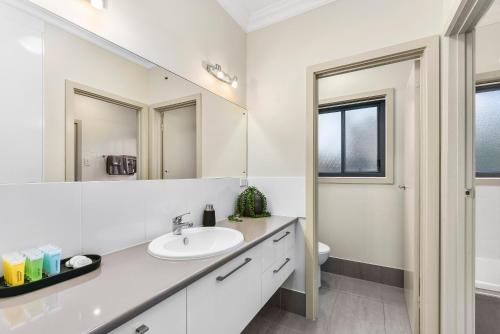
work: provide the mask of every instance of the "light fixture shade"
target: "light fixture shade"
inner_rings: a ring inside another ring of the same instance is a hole
[[[231,86],[236,89],[237,88],[239,84],[238,79],[237,77],[234,77],[232,81]]]
[[[103,10],[105,7],[105,0],[90,0],[92,6],[96,8],[96,9]]]
[[[238,87],[238,80],[237,76],[232,77],[232,76],[223,71],[221,65],[217,64],[212,64],[208,63],[206,66],[207,73],[208,72],[219,80],[226,83],[231,85],[234,89]]]

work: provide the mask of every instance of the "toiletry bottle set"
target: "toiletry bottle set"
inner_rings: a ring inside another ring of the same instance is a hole
[[[2,260],[4,272],[4,279],[6,284],[10,286],[18,286],[24,284],[25,280],[33,282],[42,279],[44,273],[48,276],[52,276],[57,274],[60,272],[61,250],[60,248],[50,245],[46,245],[41,247],[3,255]]]

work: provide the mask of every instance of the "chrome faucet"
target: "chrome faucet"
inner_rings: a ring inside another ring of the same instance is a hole
[[[173,230],[173,234],[176,235],[181,235],[182,233],[182,229],[186,228],[193,227],[193,222],[183,222],[183,217],[186,215],[190,214],[190,212],[188,212],[181,215],[177,216],[172,219]]]

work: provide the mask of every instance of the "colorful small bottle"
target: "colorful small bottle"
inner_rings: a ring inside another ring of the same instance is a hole
[[[44,255],[41,250],[37,249],[29,249],[21,252],[26,259],[25,266],[25,272],[26,278],[30,281],[37,281],[42,278],[43,268],[43,261]]]
[[[52,276],[60,273],[61,249],[52,245],[46,245],[38,248],[43,252],[43,269],[44,273],[48,276]]]
[[[4,278],[6,283],[10,286],[18,286],[24,284],[25,268],[25,259],[20,253],[15,252],[15,253],[6,254],[2,258],[4,273]]]

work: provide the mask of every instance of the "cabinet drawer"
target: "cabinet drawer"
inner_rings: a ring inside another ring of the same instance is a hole
[[[295,223],[282,230],[276,233],[262,243],[263,250],[262,261],[262,272],[264,272],[270,268],[277,261],[281,259],[289,249],[293,248],[295,243]]]
[[[263,273],[262,278],[262,306],[266,304],[266,303],[272,296],[283,284],[290,275],[291,275],[295,268],[295,260],[293,251],[293,247],[280,260],[275,262],[268,270]]]
[[[261,304],[261,244],[250,250],[194,283],[187,288],[187,334],[231,334],[240,333],[257,313]]]
[[[139,333],[152,334],[160,334],[164,333],[175,334],[186,334],[186,289],[184,289],[131,320],[111,332],[113,334],[135,334]],[[145,330],[142,333],[139,329]]]

